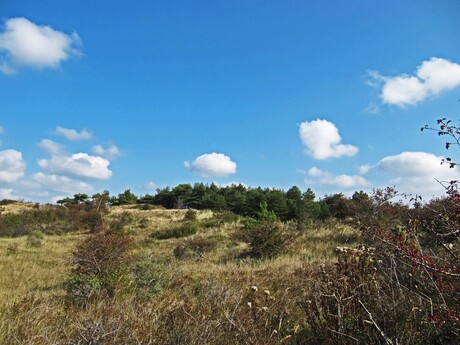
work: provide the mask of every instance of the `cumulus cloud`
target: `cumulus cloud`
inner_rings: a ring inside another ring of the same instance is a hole
[[[371,185],[364,177],[357,175],[348,175],[344,174],[338,175],[334,175],[330,172],[324,171],[316,167],[312,167],[307,172],[309,176],[314,177],[319,184],[324,185],[328,185],[342,188],[346,188],[363,187]]]
[[[63,154],[64,150],[62,146],[60,144],[48,139],[43,139],[39,142],[38,146],[44,151],[53,155],[59,155]]]
[[[378,164],[368,170],[374,172],[379,171],[388,174],[392,179],[389,185],[395,185],[402,192],[422,195],[426,197],[443,194],[444,190],[438,181],[443,182],[448,182],[454,180],[460,180],[460,173],[457,168],[451,169],[448,165],[440,164],[443,157],[425,152],[402,152],[400,154],[386,157],[379,161]]]
[[[111,159],[115,158],[121,155],[121,153],[118,147],[112,144],[110,144],[105,148],[101,145],[97,145],[93,146],[92,151],[95,154]]]
[[[392,77],[383,76],[376,72],[370,72],[370,76],[375,80],[380,82],[381,90],[380,97],[383,103],[404,107],[417,104],[429,97],[438,95],[444,92],[455,88],[460,85],[460,64],[441,58],[432,57],[431,59],[424,61],[417,68],[415,75],[404,74]]]
[[[21,152],[14,150],[10,149],[8,150],[0,151],[0,182],[13,182],[24,176],[26,165]]]
[[[50,190],[54,192],[67,194],[68,195],[78,193],[89,193],[93,192],[93,187],[85,182],[75,180],[70,178],[66,176],[61,176],[53,174],[45,174],[41,172],[32,175],[31,180],[39,184],[47,190]]]
[[[77,130],[73,129],[69,129],[58,126],[57,126],[55,131],[54,132],[55,134],[63,137],[70,141],[72,141],[89,140],[92,136],[90,132],[86,130],[85,129],[79,132]]]
[[[196,173],[201,176],[205,178],[218,177],[222,177],[230,175],[236,173],[237,165],[236,163],[232,161],[229,157],[221,153],[211,153],[209,154],[204,154],[196,158],[193,162],[189,163],[188,161],[184,162],[185,167],[191,171]]]
[[[15,73],[18,68],[24,66],[38,68],[56,68],[60,66],[61,62],[67,60],[72,56],[80,55],[81,40],[76,33],[68,34],[56,30],[48,26],[41,26],[34,23],[25,18],[13,18],[6,20],[3,32],[0,33],[0,69],[3,73],[8,74]]]
[[[358,148],[352,145],[347,145],[341,144],[342,139],[337,128],[333,123],[326,120],[317,119],[310,122],[304,122],[300,124],[299,134],[302,142],[306,147],[305,152],[317,159],[322,160],[330,158],[336,158],[344,156],[353,156],[358,152]]]
[[[102,157],[89,155],[86,153],[77,153],[69,156],[54,156],[50,159],[41,159],[37,161],[39,165],[46,173],[83,178],[101,180],[109,179],[112,175],[112,171],[108,168],[110,161]]]

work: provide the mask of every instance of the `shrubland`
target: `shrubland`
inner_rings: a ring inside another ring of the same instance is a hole
[[[254,189],[238,186],[230,189],[199,185],[162,190],[155,196],[136,197],[129,190],[114,198],[106,192],[91,197],[80,194],[62,200],[59,206],[4,202],[0,216],[0,343],[11,344],[434,344],[458,344],[460,340],[460,195],[455,181],[447,181],[445,197],[426,201],[415,197],[412,203],[402,202],[394,188],[375,190],[371,195],[358,191],[349,198],[339,193],[316,201],[311,189],[304,193],[293,187],[284,194],[275,190]],[[458,139],[458,128],[441,120],[440,131]],[[204,204],[211,205],[210,210],[201,209]]]

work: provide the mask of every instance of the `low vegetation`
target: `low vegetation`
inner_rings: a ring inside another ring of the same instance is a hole
[[[114,201],[107,192],[91,197],[80,194],[62,200],[58,206],[3,202],[0,218],[0,343],[9,344],[397,344],[458,344],[460,340],[460,199],[456,181],[446,184],[446,197],[423,202],[416,198],[411,206],[398,200],[395,189],[375,190],[371,196],[359,191],[350,198],[337,194],[316,202],[311,191],[301,194],[297,208],[290,203],[286,214],[265,199],[259,200],[257,208],[236,211],[236,205],[210,210],[175,209],[138,204],[139,198],[126,191]],[[177,206],[189,206],[190,199],[183,197],[175,200]],[[218,196],[204,197],[204,201],[219,200]],[[289,200],[300,194],[291,189]]]

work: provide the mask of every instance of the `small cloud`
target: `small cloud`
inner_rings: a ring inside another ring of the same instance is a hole
[[[118,147],[112,144],[110,144],[105,148],[101,145],[97,145],[93,146],[92,151],[93,153],[104,157],[109,159],[113,159],[121,155],[121,153]]]
[[[149,191],[155,191],[157,189],[157,185],[154,182],[150,181],[148,182],[144,185],[144,188]]]
[[[370,102],[366,108],[363,110],[367,113],[375,115],[376,114],[380,113],[380,105],[374,102]]]
[[[99,180],[104,180],[109,179],[112,175],[112,171],[108,169],[110,161],[102,157],[89,155],[86,153],[78,153],[67,156],[54,156],[50,159],[44,159],[38,160],[38,163],[41,168],[48,173],[66,176],[71,176],[79,178],[83,178]]]
[[[13,182],[24,176],[26,165],[21,152],[14,150],[10,149],[8,150],[0,151],[0,182]]]
[[[361,175],[364,175],[368,173],[373,167],[374,166],[368,165],[363,165],[359,167],[359,171]]]
[[[85,129],[79,132],[74,129],[69,129],[58,126],[57,126],[55,131],[54,132],[55,134],[63,137],[70,141],[72,141],[89,140],[92,136],[90,132],[86,130]]]
[[[236,163],[232,161],[229,157],[221,153],[212,153],[208,154],[204,154],[196,158],[193,162],[189,163],[188,161],[184,162],[184,166],[191,171],[205,178],[220,177],[231,175],[236,173],[237,165]]]
[[[3,134],[4,133],[4,129],[1,125],[0,127],[0,134]]]
[[[0,33],[0,71],[7,75],[15,73],[19,67],[31,67],[40,69],[49,68],[58,68],[63,61],[67,60],[71,57],[80,55],[81,40],[76,33],[68,34],[55,30],[48,26],[41,26],[34,23],[25,18],[12,18],[5,21],[4,31]]]
[[[377,72],[369,72],[374,87],[377,83],[381,90],[380,97],[383,103],[402,107],[414,105],[430,97],[439,95],[443,92],[453,89],[460,85],[460,64],[441,58],[432,57],[428,60],[424,61],[417,68],[415,75],[402,74],[402,75],[391,77],[382,76]]]
[[[55,155],[59,155],[63,154],[64,150],[62,146],[60,144],[48,139],[42,139],[39,143],[38,145],[41,149],[50,154]]]
[[[0,188],[0,200],[8,199],[9,200],[16,200],[20,199],[18,196],[14,195],[13,189],[7,188]]]
[[[364,177],[357,175],[345,175],[347,174],[335,175],[331,174],[330,172],[324,171],[316,167],[313,167],[308,170],[308,174],[312,177],[314,177],[319,184],[323,185],[327,185],[334,186],[342,188],[346,188],[365,187],[370,185],[369,181],[367,181]],[[308,183],[310,183],[313,181],[309,178]]]
[[[317,119],[313,121],[301,123],[299,133],[302,142],[306,147],[305,152],[317,159],[322,160],[330,158],[336,158],[344,156],[354,156],[359,151],[358,148],[352,145],[347,145],[341,144],[342,139],[337,128],[333,123],[326,120]]]

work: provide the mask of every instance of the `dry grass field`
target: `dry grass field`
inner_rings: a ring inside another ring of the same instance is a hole
[[[328,227],[315,227],[301,233],[294,231],[287,250],[276,258],[261,260],[247,256],[248,244],[241,241],[236,234],[242,229],[240,222],[213,222],[214,216],[210,211],[198,211],[195,221],[199,224],[197,233],[185,238],[156,239],[152,234],[182,224],[186,210],[145,210],[127,206],[112,208],[106,218],[107,222],[122,216],[125,221],[125,231],[133,238],[129,256],[142,264],[147,285],[155,281],[154,287],[136,289],[132,286],[123,286],[110,297],[100,295],[83,308],[73,305],[67,301],[65,284],[71,273],[70,258],[77,245],[90,235],[84,231],[58,235],[45,235],[38,243],[30,243],[28,237],[0,238],[0,331],[2,343],[33,344],[92,344],[157,343],[183,344],[200,343],[263,343],[271,337],[274,343],[290,339],[302,326],[282,318],[282,314],[290,310],[300,315],[302,311],[296,305],[296,298],[301,295],[312,268],[335,261],[333,251],[336,246],[356,246],[359,241],[359,233],[350,227],[334,224]],[[197,238],[212,245],[209,250],[198,254],[190,250],[181,252],[177,248]],[[18,212],[34,205],[4,205],[3,214]],[[227,337],[236,330],[236,338]],[[250,290],[257,285],[258,292]],[[255,316],[263,310],[265,315]],[[178,324],[171,330],[173,323]]]
[[[435,278],[403,258],[395,261],[395,243],[404,247],[398,248],[399,253],[416,248],[405,246],[412,239],[389,223],[390,234],[397,230],[393,243],[373,242],[366,233],[331,218],[321,222],[309,220],[298,222],[243,218],[227,212],[168,210],[142,205],[110,207],[106,213],[82,206],[74,209],[30,204],[2,205],[1,231],[8,236],[0,237],[0,344],[245,344],[421,344],[427,341],[434,344],[456,344],[458,339],[456,313],[446,311],[446,304],[456,302],[456,283],[445,275],[457,274],[451,270],[437,277],[435,287],[443,286],[443,294],[429,286]],[[395,208],[384,208],[393,216]]]

